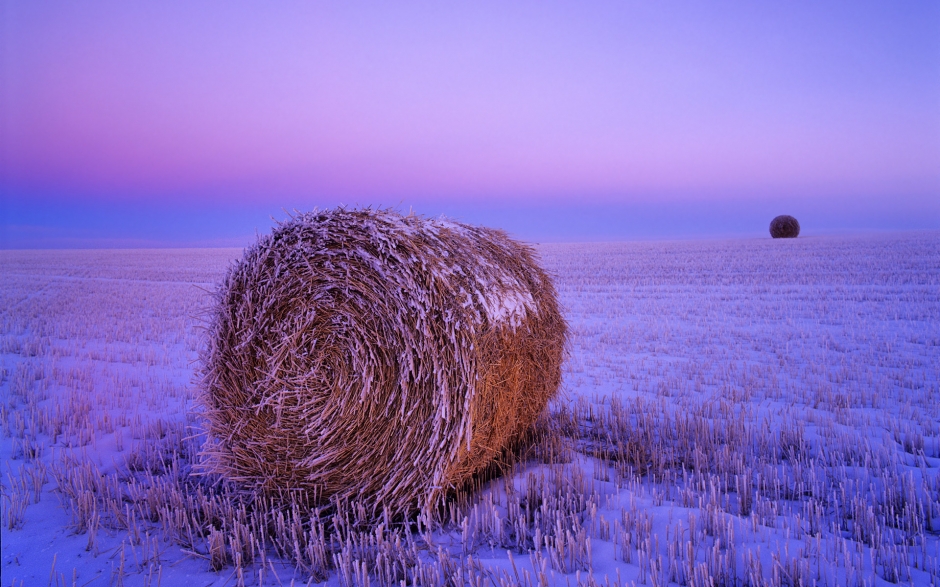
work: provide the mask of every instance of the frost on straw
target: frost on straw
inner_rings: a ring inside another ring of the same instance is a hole
[[[539,266],[532,250],[495,230],[387,211],[337,209],[297,215],[263,237],[230,269],[219,289],[204,352],[203,393],[211,441],[206,452],[208,469],[251,489],[271,494],[302,494],[313,504],[356,500],[378,513],[405,513],[430,506],[444,491],[464,484],[530,427],[559,387],[566,331],[551,280]]]

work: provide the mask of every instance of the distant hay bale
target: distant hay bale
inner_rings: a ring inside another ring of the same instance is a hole
[[[770,233],[773,238],[795,238],[799,235],[800,229],[799,222],[793,216],[787,215],[779,215],[772,220],[770,224]]]
[[[337,209],[298,215],[259,239],[229,271],[219,290],[205,348],[202,390],[210,440],[206,452],[208,469],[244,486],[270,494],[299,493],[312,505],[356,499],[376,515],[385,509],[398,515],[431,505],[441,492],[460,485],[489,465],[498,454],[527,430],[558,391],[567,326],[561,314],[552,282],[538,264],[533,251],[496,230],[386,211]]]

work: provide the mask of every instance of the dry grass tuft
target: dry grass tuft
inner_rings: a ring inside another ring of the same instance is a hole
[[[355,501],[370,509],[372,516],[409,513],[432,506],[442,493],[465,483],[530,428],[558,389],[567,328],[551,280],[539,266],[533,251],[500,231],[381,210],[336,210],[299,214],[259,240],[229,271],[219,290],[204,354],[203,400],[209,421],[208,468],[248,489],[274,495],[292,495],[314,505]]]
[[[795,238],[799,235],[800,229],[799,222],[793,216],[787,215],[779,215],[772,220],[770,226],[770,233],[773,238]]]

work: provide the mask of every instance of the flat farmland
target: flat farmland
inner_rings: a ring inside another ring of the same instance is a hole
[[[359,528],[339,511],[324,517],[272,508],[201,472],[202,424],[197,394],[202,328],[216,285],[241,250],[0,251],[0,455],[2,459],[1,584],[9,585],[495,585],[940,585],[940,234],[935,232],[859,236],[535,245],[554,281],[571,331],[562,387],[530,448],[506,457],[502,475],[456,495],[438,511],[378,528]]]

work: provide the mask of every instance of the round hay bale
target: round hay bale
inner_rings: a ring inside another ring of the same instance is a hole
[[[772,220],[770,224],[770,233],[773,238],[795,238],[799,235],[800,229],[799,222],[793,216],[787,215],[779,215]]]
[[[465,483],[529,428],[558,390],[567,328],[551,280],[538,265],[533,249],[512,240],[502,231],[387,211],[339,209],[301,214],[281,224],[248,249],[223,280],[209,327],[202,388],[210,438],[206,452],[208,469],[244,486],[270,494],[299,493],[314,506],[334,500],[356,500],[377,515],[384,510],[401,515],[430,505],[445,491]]]

